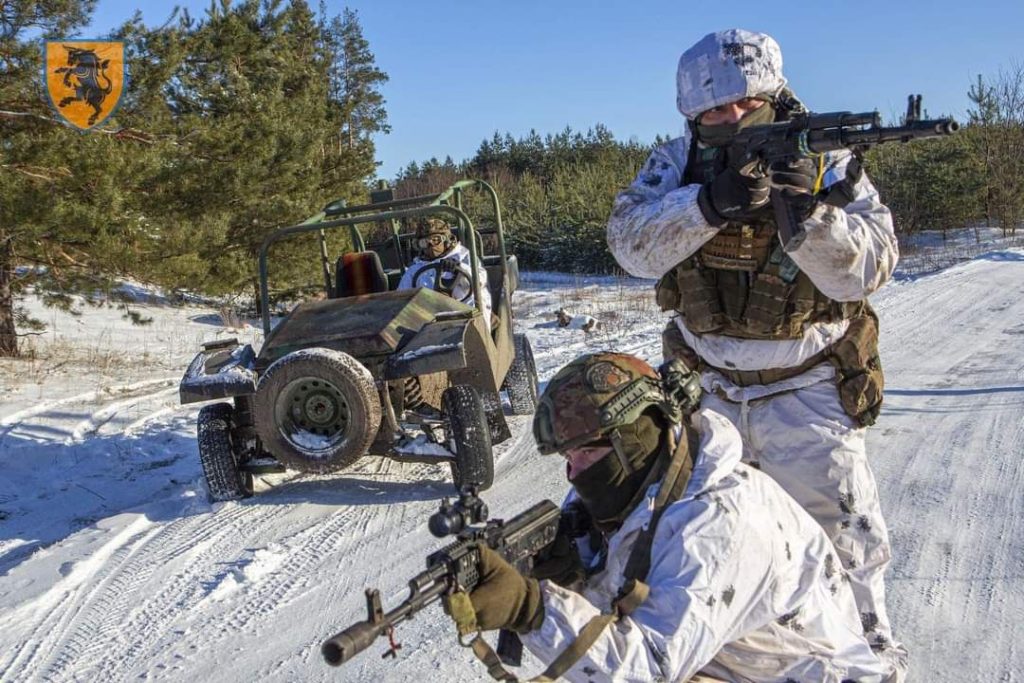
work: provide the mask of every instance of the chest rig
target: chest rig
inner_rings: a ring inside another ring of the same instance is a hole
[[[858,316],[863,310],[865,302],[836,302],[822,294],[783,249],[776,236],[777,230],[771,205],[767,205],[745,223],[729,222],[695,253],[664,275],[656,286],[657,298],[662,310],[675,310],[683,317],[689,330],[697,334],[711,333],[750,339],[794,339],[802,337],[805,325],[818,322],[831,322]],[[683,185],[709,182],[726,167],[726,148],[699,146],[693,141],[683,179]]]

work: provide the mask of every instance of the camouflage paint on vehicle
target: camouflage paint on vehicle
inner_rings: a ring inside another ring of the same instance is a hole
[[[277,359],[302,348],[321,347],[342,351],[361,360],[373,357],[390,355],[408,343],[426,326],[438,318],[470,319],[476,313],[474,309],[438,292],[422,288],[343,298],[301,303],[277,325],[264,343],[256,362],[257,370],[261,372]]]

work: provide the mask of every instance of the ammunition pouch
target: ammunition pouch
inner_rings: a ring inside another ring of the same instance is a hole
[[[829,360],[835,367],[840,401],[846,413],[861,426],[873,425],[881,410],[884,388],[884,377],[878,350],[879,323],[876,313],[865,303],[862,314],[852,320],[846,334],[830,348]]]
[[[859,316],[852,319],[846,333],[836,343],[814,355],[798,366],[757,370],[737,370],[712,366],[704,363],[686,342],[674,320],[670,320],[662,335],[663,356],[666,360],[674,358],[680,360],[691,369],[702,370],[709,368],[721,374],[736,386],[766,385],[793,378],[826,361],[835,367],[840,402],[844,410],[859,426],[866,427],[876,422],[882,405],[884,385],[884,377],[878,351],[878,317],[865,302]]]
[[[838,342],[796,367],[746,371],[713,368],[737,385],[770,384],[794,377],[827,360],[835,366],[840,400],[845,411],[861,426],[873,424],[880,410],[884,383],[878,352],[878,319],[866,301],[840,302],[827,298],[779,245],[774,215],[770,210],[751,219],[752,226],[728,222],[701,248],[663,276],[656,285],[656,299],[662,310],[673,310],[682,317],[688,330],[698,335],[711,333],[743,339],[800,339],[809,324],[850,320],[848,331]],[[683,184],[708,182],[723,168],[726,160],[720,148],[700,148],[691,144]],[[685,341],[673,319],[662,333],[664,359],[677,358],[691,369],[700,370],[706,365]],[[850,199],[862,172],[860,159],[854,159],[847,165],[847,179],[826,202],[843,207]]]
[[[682,362],[689,370],[700,371],[705,365],[696,352],[687,344],[674,318],[669,320],[662,334],[662,346],[663,358],[666,362],[672,359],[676,359]]]
[[[830,299],[818,290],[808,276],[800,270],[778,244],[769,252],[775,233],[744,227],[724,229],[696,253],[665,274],[656,285],[656,300],[661,310],[674,310],[682,316],[689,330],[699,335],[710,333],[748,339],[797,339],[802,336],[806,325],[821,322],[834,322],[855,317],[862,306],[862,302],[838,302]]]

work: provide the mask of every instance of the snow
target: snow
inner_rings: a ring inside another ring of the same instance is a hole
[[[250,382],[255,388],[256,375],[254,371],[245,364],[247,359],[250,364],[253,356],[246,352],[247,347],[239,346],[231,350],[231,359],[214,373],[206,374],[205,364],[210,355],[197,354],[186,371],[189,386],[233,384]]]
[[[305,430],[297,429],[289,433],[289,438],[296,446],[304,451],[312,453],[327,450],[337,438],[334,436],[327,436],[316,434]]]
[[[364,587],[380,588],[386,610],[405,599],[408,579],[423,570],[425,554],[442,546],[425,528],[441,497],[453,495],[448,464],[412,464],[367,457],[333,475],[260,475],[254,499],[209,505],[194,443],[198,405],[179,405],[176,385],[203,341],[233,336],[259,347],[259,326],[228,331],[213,310],[195,305],[176,307],[157,297],[132,305],[154,323],[135,328],[114,308],[87,309],[80,319],[26,302],[50,327],[35,343],[35,359],[0,364],[0,681],[250,681],[254,680],[489,681],[470,651],[457,645],[453,625],[436,605],[397,627],[398,659],[382,659],[383,641],[336,671],[322,662],[318,649],[325,638],[365,616]],[[911,655],[914,681],[1019,680],[1024,674],[1019,624],[1024,613],[1024,463],[1024,250],[990,247],[952,268],[898,279],[872,298],[881,319],[887,397],[882,416],[867,438],[896,555],[888,578],[890,614]],[[542,382],[579,353],[606,348],[632,352],[658,363],[664,316],[654,303],[649,281],[523,273],[523,288],[515,295],[517,328],[531,338]],[[565,491],[563,460],[535,453],[528,418],[508,417],[514,437],[495,448],[496,484],[484,496],[494,518],[511,516],[543,497],[560,501]],[[593,333],[549,325],[559,308],[602,322]],[[537,661],[527,659],[524,676],[538,672]]]
[[[407,362],[420,357],[457,350],[461,347],[461,344],[444,344],[442,345],[429,345],[421,347],[399,354],[396,359],[396,362]]]
[[[453,454],[445,447],[437,443],[430,441],[425,434],[418,434],[412,439],[404,442],[397,445],[395,449],[399,453],[407,455],[422,455],[437,456],[446,460],[450,460]]]

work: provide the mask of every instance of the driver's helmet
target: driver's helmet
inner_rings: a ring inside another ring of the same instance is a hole
[[[568,364],[549,381],[534,416],[533,429],[539,451],[543,454],[561,452],[600,439],[615,430],[629,429],[650,408],[664,409],[667,397],[659,373],[642,359],[624,353],[600,352],[582,356]]]
[[[436,258],[448,252],[457,244],[457,240],[452,230],[444,220],[437,218],[426,218],[421,220],[416,224],[415,235],[415,246],[421,258],[428,259]],[[431,252],[431,246],[439,246],[444,246],[438,253]]]

